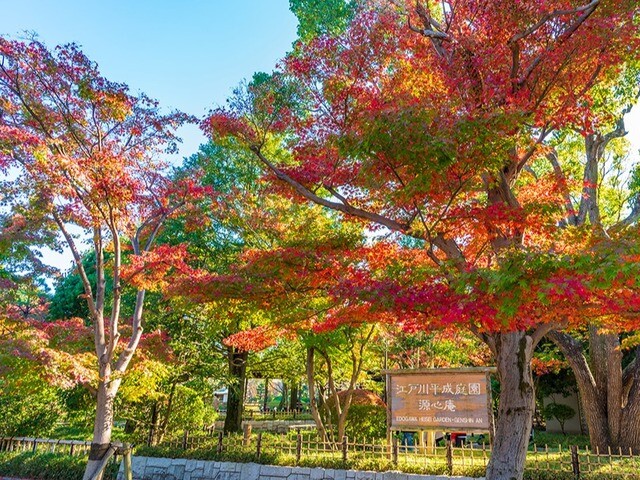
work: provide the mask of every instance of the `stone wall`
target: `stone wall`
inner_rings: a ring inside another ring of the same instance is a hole
[[[553,402],[570,406],[576,412],[574,416],[565,422],[565,432],[568,434],[588,434],[587,429],[582,426],[581,410],[578,397],[576,393],[573,393],[564,398],[561,394],[555,394],[543,399],[543,402],[545,406]],[[559,423],[556,419],[548,419],[546,422],[546,432],[561,433],[561,427]]]
[[[378,472],[296,467],[287,467],[263,465],[252,463],[240,463],[142,457],[133,457],[133,478],[141,480],[429,480],[444,479],[473,480],[469,477],[452,477],[409,474],[398,472]],[[123,480],[123,467],[121,466],[117,480]]]

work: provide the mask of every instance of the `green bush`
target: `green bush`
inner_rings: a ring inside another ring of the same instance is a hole
[[[13,353],[12,342],[0,346],[0,436],[25,436],[36,435],[43,436],[48,434],[62,414],[63,410],[60,398],[60,389],[48,383],[47,378],[48,371],[37,361]],[[24,346],[18,338],[16,344]]]
[[[36,388],[31,390],[27,389],[14,395],[7,393],[0,395],[0,436],[28,436],[35,435],[44,436],[52,430],[62,414],[62,407],[59,400],[59,393],[57,389],[35,379]]]
[[[362,389],[355,389],[352,393],[352,398],[345,422],[345,433],[348,437],[353,439],[374,438],[386,438],[386,406],[377,394],[371,391]],[[327,402],[333,425],[337,425],[338,419],[337,410],[333,398],[329,398]],[[346,391],[342,391],[338,393],[338,398],[343,408],[345,403]]]
[[[65,409],[68,413],[68,415],[73,417],[77,422],[82,421],[82,422],[92,426],[95,409],[95,398],[85,386],[78,385],[72,388],[61,392],[61,398],[64,404]]]
[[[556,419],[560,425],[562,433],[565,434],[564,426],[566,421],[574,417],[576,412],[571,406],[564,404],[560,404],[553,402],[545,406],[543,410],[543,414],[546,420]]]
[[[0,475],[27,478],[39,480],[81,480],[86,466],[86,457],[71,456],[62,454],[22,452],[0,452]],[[111,462],[104,476],[104,480],[111,480],[116,478],[119,465]]]
[[[351,405],[348,412],[345,429],[348,437],[358,439],[365,438],[384,438],[386,435],[386,407],[377,405]]]
[[[567,450],[572,444],[581,448],[589,447],[590,445],[589,437],[585,435],[574,435],[570,434],[566,435],[535,430],[533,437],[533,442],[539,448],[545,445],[556,447],[560,445]]]
[[[201,428],[205,421],[205,417],[210,416],[199,393],[189,387],[177,385],[173,401],[172,410],[168,426],[168,432],[176,432],[184,430],[191,430]]]

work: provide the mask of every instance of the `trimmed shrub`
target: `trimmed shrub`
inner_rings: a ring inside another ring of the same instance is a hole
[[[360,389],[355,389],[353,393],[351,404],[347,415],[345,427],[345,432],[348,437],[357,439],[368,438],[384,438],[386,435],[386,405],[377,394],[368,390]],[[334,419],[334,423],[336,423],[337,414],[332,404],[332,399],[329,399],[328,403]],[[342,391],[338,393],[339,402],[343,405],[346,397],[346,391]]]
[[[386,407],[377,405],[352,405],[347,415],[346,428],[346,433],[349,438],[384,438],[386,435]]]
[[[544,407],[543,414],[546,420],[556,419],[560,425],[563,436],[565,433],[564,424],[565,426],[566,421],[574,417],[576,412],[571,406],[565,404],[561,404],[553,402],[549,404]]]

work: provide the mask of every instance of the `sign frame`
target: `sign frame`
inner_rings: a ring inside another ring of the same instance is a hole
[[[492,443],[495,428],[492,405],[492,396],[490,378],[491,374],[496,374],[497,367],[463,367],[461,368],[429,368],[407,369],[385,369],[380,372],[385,375],[385,387],[387,391],[387,436],[390,441],[393,431],[433,431],[450,432],[463,431],[471,433],[489,433],[490,437]],[[488,421],[489,425],[488,429],[484,428],[472,428],[462,425],[458,428],[450,427],[420,426],[422,425],[408,426],[392,426],[392,420],[393,396],[389,390],[391,385],[391,376],[406,376],[430,374],[458,374],[473,374],[484,373],[486,378],[487,390],[486,388]]]

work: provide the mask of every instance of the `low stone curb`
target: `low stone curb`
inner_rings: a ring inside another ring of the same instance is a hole
[[[470,477],[453,477],[437,475],[426,475],[410,474],[396,471],[380,472],[300,467],[275,466],[252,463],[241,463],[208,461],[185,459],[175,459],[134,456],[132,464],[133,478],[141,480],[449,480],[453,479],[462,480],[483,480]],[[117,480],[124,480],[122,465]]]

